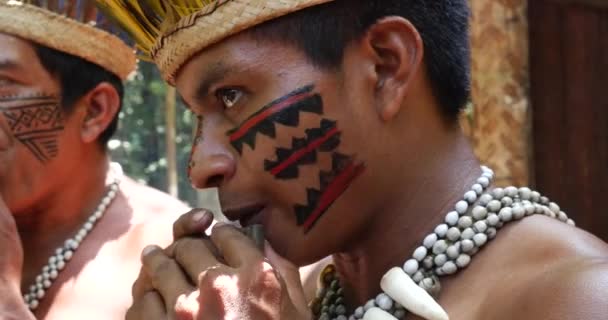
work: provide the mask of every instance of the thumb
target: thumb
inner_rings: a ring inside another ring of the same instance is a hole
[[[281,276],[290,298],[294,306],[303,314],[308,312],[308,304],[305,297],[303,286],[302,286],[299,268],[292,263],[275,252],[268,242],[265,243],[265,255],[266,257]]]
[[[192,320],[202,318],[203,315],[199,316],[200,306],[200,291],[196,290],[189,294],[184,294],[180,295],[176,303],[175,308],[175,316],[177,320]]]

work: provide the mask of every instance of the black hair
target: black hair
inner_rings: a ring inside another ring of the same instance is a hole
[[[121,103],[124,93],[123,83],[120,78],[114,74],[98,65],[72,55],[40,45],[34,45],[38,57],[44,67],[48,72],[59,80],[61,87],[61,104],[65,113],[69,114],[73,111],[76,101],[85,95],[91,90],[101,83],[106,82],[112,85],[118,93]],[[105,150],[107,143],[115,132],[117,128],[119,112],[118,111],[110,124],[101,134],[98,139],[99,145]],[[122,102],[119,109],[119,111],[122,106]]]
[[[466,0],[336,0],[325,4],[314,6],[262,24],[248,31],[257,39],[275,40],[295,46],[302,50],[314,65],[323,68],[336,69],[341,66],[345,49],[351,42],[361,38],[369,28],[381,18],[389,16],[400,16],[410,21],[421,34],[425,49],[426,68],[431,82],[433,93],[445,114],[455,120],[468,101],[470,94],[470,66],[469,21],[470,11]]]

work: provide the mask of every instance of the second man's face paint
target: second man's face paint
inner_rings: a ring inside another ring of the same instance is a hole
[[[247,143],[255,153],[257,135],[261,134],[276,139],[278,125],[302,129],[302,135],[292,137],[291,147],[277,147],[274,154],[264,161],[262,169],[279,181],[294,181],[293,188],[302,188],[298,184],[301,166],[315,166],[319,167],[320,186],[305,186],[307,197],[305,204],[293,203],[292,206],[298,225],[302,227],[307,234],[322,217],[349,187],[365,170],[364,163],[351,156],[339,151],[342,135],[336,121],[324,117],[323,100],[320,94],[314,92],[314,85],[310,85],[298,89],[270,103],[248,118],[238,126],[227,133],[231,144],[239,154],[243,155],[243,145]],[[300,123],[301,113],[307,113],[318,116],[317,125],[304,124]],[[319,160],[320,156],[331,157],[331,168],[322,169]]]
[[[55,96],[41,93],[39,94],[10,96],[0,97],[0,111],[6,119],[10,129],[16,140],[26,146],[36,159],[43,163],[47,162],[58,155],[58,135],[64,128],[62,112],[60,105],[60,99]]]

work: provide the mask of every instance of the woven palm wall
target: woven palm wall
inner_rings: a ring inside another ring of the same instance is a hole
[[[464,128],[471,138],[477,154],[483,162],[496,170],[498,185],[510,184],[523,185],[529,184],[531,175],[530,112],[528,93],[529,74],[528,57],[528,29],[526,0],[470,0],[473,14],[471,24],[472,40],[472,76],[473,80],[472,93],[473,104],[462,122]]]

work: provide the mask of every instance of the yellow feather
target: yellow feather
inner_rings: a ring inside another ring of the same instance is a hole
[[[165,31],[173,26],[183,18],[192,14],[210,5],[216,4],[219,0],[96,0],[97,5],[107,16],[111,18],[123,28],[136,42],[138,47],[144,55],[150,55],[150,52],[156,41]]]

